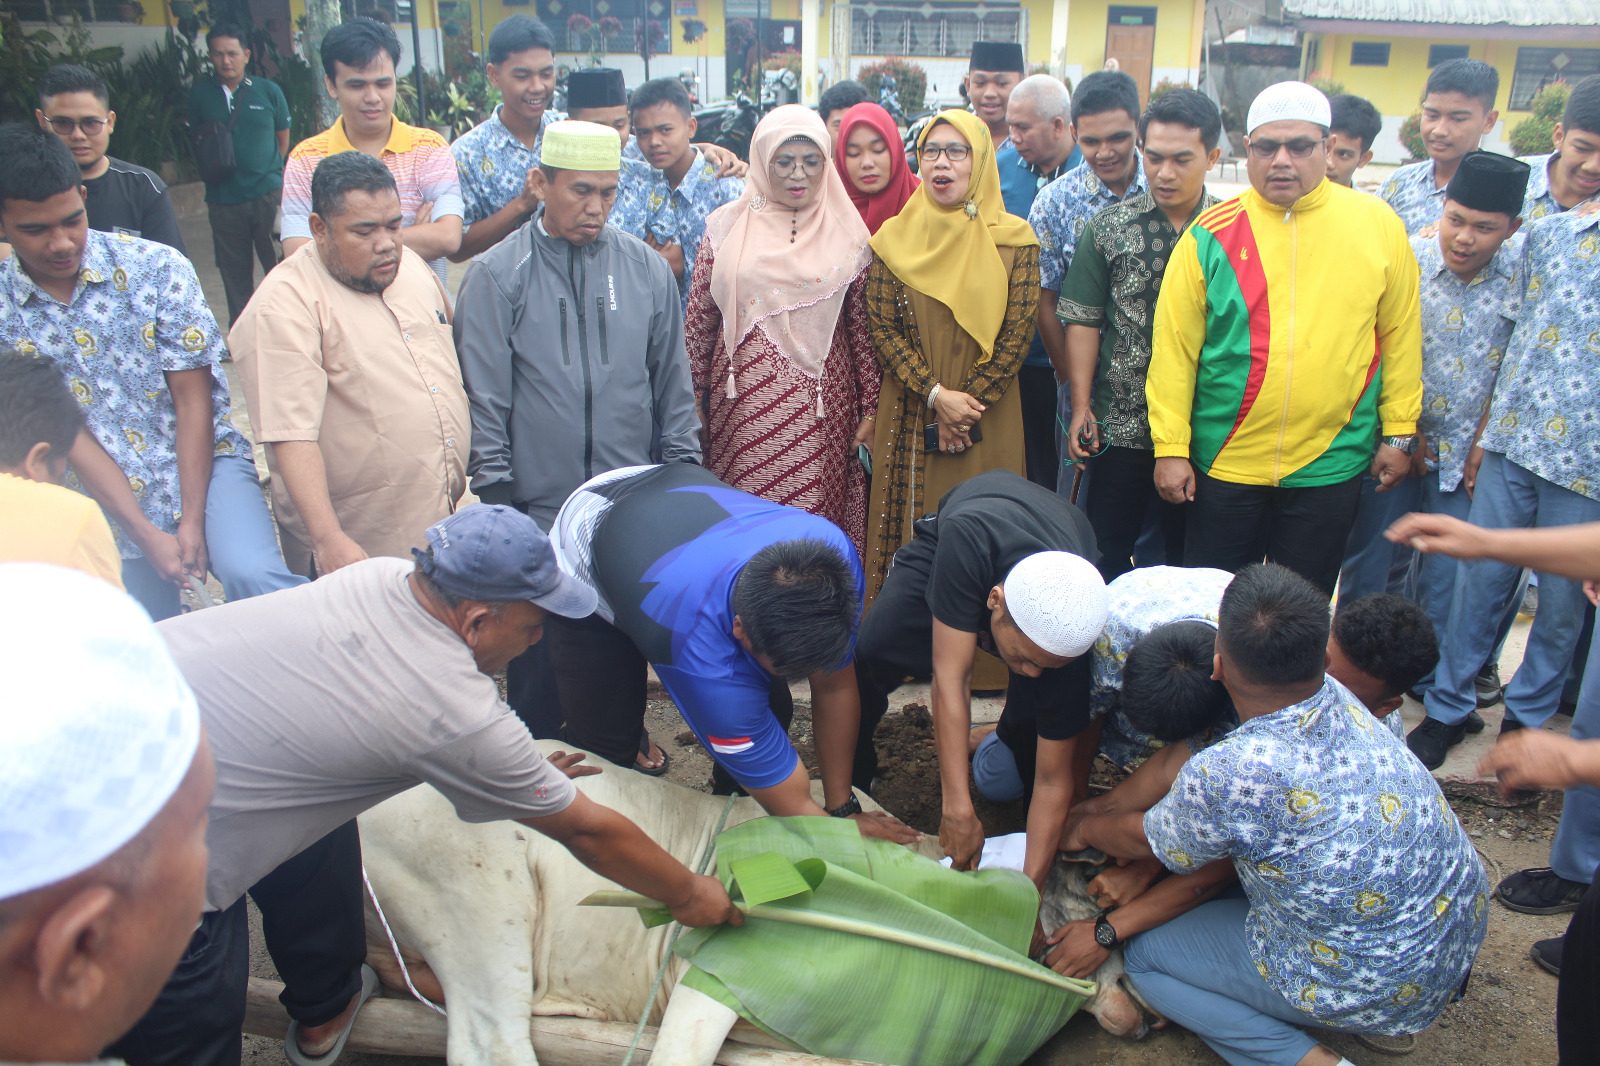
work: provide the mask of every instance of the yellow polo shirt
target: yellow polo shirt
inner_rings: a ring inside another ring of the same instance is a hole
[[[107,521],[99,506],[90,498],[63,487],[0,473],[0,562],[39,562],[74,568],[103,579],[121,589],[121,561]]]

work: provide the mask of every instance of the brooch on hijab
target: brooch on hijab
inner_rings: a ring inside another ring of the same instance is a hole
[[[768,201],[766,197],[760,194],[755,194],[751,199],[749,207],[752,212],[761,212],[767,205]]]
[[[965,213],[969,220],[974,220],[978,218],[979,212],[977,205],[973,200],[969,199],[964,202],[963,207]]]

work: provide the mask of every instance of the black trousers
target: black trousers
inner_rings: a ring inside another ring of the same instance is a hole
[[[1560,1066],[1585,1066],[1594,1062],[1600,1043],[1600,891],[1590,889],[1571,920],[1564,938],[1557,1001],[1557,1034]],[[1600,869],[1596,869],[1596,883],[1600,883]]]
[[[278,247],[273,238],[273,229],[281,196],[280,190],[239,204],[207,204],[212,231],[216,266],[222,278],[229,309],[230,325],[235,322],[252,296],[255,284],[253,259],[259,260],[263,277],[278,263]]]
[[[1027,479],[1055,492],[1061,470],[1056,443],[1057,385],[1053,368],[1046,366],[1031,366],[1024,364],[1019,370],[1017,383],[1022,409],[1026,472]],[[1042,344],[1035,336],[1035,343],[1042,350]]]
[[[289,1014],[304,1027],[321,1025],[339,1016],[360,986],[360,969],[366,954],[359,837],[353,819],[290,859],[253,886],[250,893],[261,912],[267,948],[286,986],[279,999]],[[135,1027],[104,1052],[104,1057],[124,1059],[130,1066],[238,1066],[242,1054],[241,1035],[249,970],[249,935],[246,903],[243,897],[224,911],[205,913],[187,951],[157,999]]]
[[[1151,506],[1158,508],[1165,545],[1165,557],[1175,565],[1184,560],[1186,505],[1172,505],[1161,499],[1154,483],[1155,457],[1153,451],[1123,447],[1110,447],[1089,463],[1094,472],[1086,494],[1085,511],[1094,530],[1096,542],[1102,553],[1099,568],[1107,583],[1132,569],[1135,548]]]
[[[1304,488],[1245,485],[1217,480],[1195,469],[1195,499],[1186,505],[1188,510],[1183,560],[1185,565],[1236,571],[1264,559],[1296,571],[1331,597],[1359,500],[1360,475],[1337,484]]]

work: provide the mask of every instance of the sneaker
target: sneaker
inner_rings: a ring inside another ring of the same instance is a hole
[[[1576,705],[1575,701],[1568,701],[1564,699],[1559,702],[1557,710],[1555,714],[1559,716],[1573,717],[1576,709]]]
[[[1503,737],[1510,733],[1526,728],[1525,724],[1507,714],[1503,719],[1500,727],[1498,735]]]
[[[1516,912],[1537,915],[1550,915],[1576,911],[1589,887],[1584,883],[1563,879],[1549,867],[1524,869],[1503,879],[1494,890],[1493,896],[1507,908]]]
[[[1559,978],[1561,970],[1564,937],[1555,937],[1535,942],[1529,951],[1533,961],[1543,969]]]
[[[1531,618],[1535,616],[1538,608],[1539,598],[1538,586],[1530,584],[1527,588],[1519,607],[1519,616],[1525,616]]]
[[[1465,732],[1465,723],[1449,725],[1427,716],[1420,725],[1407,735],[1407,745],[1428,770],[1437,769],[1445,760],[1449,748],[1460,742]]]
[[[1476,735],[1482,733],[1486,727],[1486,723],[1477,710],[1469,711],[1467,718],[1463,722],[1464,729],[1467,734]]]
[[[1501,681],[1497,663],[1491,663],[1483,668],[1476,677],[1474,681],[1477,708],[1482,709],[1500,702],[1503,697],[1504,687]]]

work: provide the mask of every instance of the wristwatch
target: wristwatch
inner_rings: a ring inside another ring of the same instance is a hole
[[[1410,455],[1414,453],[1417,442],[1416,434],[1402,436],[1387,436],[1382,439],[1382,443]]]
[[[1094,929],[1094,937],[1098,945],[1107,950],[1113,949],[1120,944],[1120,940],[1115,930],[1104,913],[1097,919]]]
[[[831,816],[838,818],[847,818],[864,812],[856,796],[852,793],[849,799],[837,807],[826,812]]]

